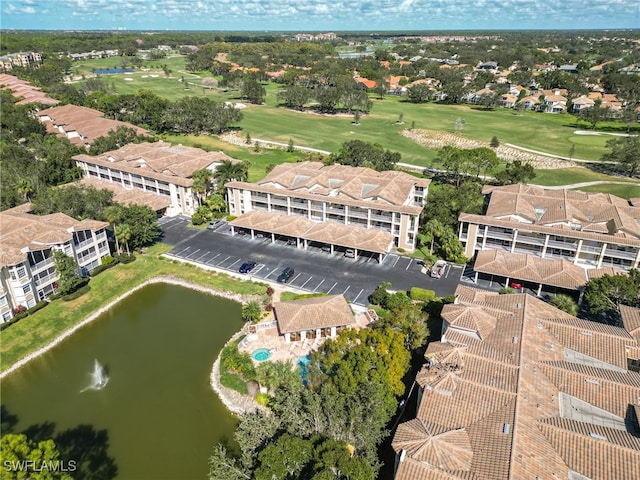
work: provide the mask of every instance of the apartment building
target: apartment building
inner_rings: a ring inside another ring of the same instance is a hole
[[[625,311],[625,329],[575,318],[530,295],[522,294],[505,295],[459,286],[454,304],[445,305],[442,312],[443,326],[442,340],[429,344],[425,355],[426,363],[416,377],[418,391],[415,418],[399,424],[391,444],[396,453],[395,480],[462,479],[520,480],[567,479],[578,480],[635,479],[640,477],[640,375],[638,371],[638,326],[640,322],[640,310]]]
[[[19,105],[30,103],[37,103],[41,104],[54,105],[59,103],[59,101],[49,97],[39,88],[32,85],[26,81],[5,73],[0,73],[0,89],[10,91],[13,97],[17,99],[16,104]],[[0,70],[2,70],[2,60],[0,60]]]
[[[129,144],[119,149],[96,156],[82,154],[72,157],[84,173],[84,177],[113,185],[118,185],[128,190],[137,189],[163,198],[165,202],[158,202],[163,207],[169,201],[167,207],[160,212],[172,216],[181,214],[192,215],[198,206],[198,201],[192,189],[193,182],[192,176],[195,171],[207,168],[212,172],[225,160],[238,162],[222,152],[208,152],[198,148],[175,145],[165,142],[155,142],[151,143]]]
[[[585,269],[610,267],[624,271],[640,267],[640,203],[636,200],[628,201],[610,194],[591,193],[569,190],[550,190],[530,185],[518,184],[505,186],[485,186],[482,193],[489,198],[484,215],[462,213],[459,217],[460,224],[459,237],[465,248],[465,256],[472,257],[479,251],[495,249],[511,253],[530,255],[547,259],[563,259]]]
[[[1,56],[0,57],[0,69],[3,71],[9,71],[13,69],[13,67],[27,67],[42,64],[42,58],[41,53],[29,51],[31,52],[23,52],[13,53]]]
[[[400,171],[378,172],[369,168],[338,165],[325,165],[319,162],[303,162],[278,165],[263,179],[255,183],[233,181],[226,184],[228,194],[230,213],[239,217],[231,223],[232,227],[242,228],[269,234],[289,237],[305,248],[312,242],[345,248],[353,248],[365,250],[379,254],[379,259],[394,246],[411,252],[415,249],[419,217],[427,197],[430,180],[417,178]]]
[[[78,221],[62,213],[39,216],[28,213],[31,205],[27,204],[0,212],[0,222],[2,229],[0,236],[0,321],[5,322],[13,317],[13,309],[21,305],[30,308],[39,301],[54,293],[59,276],[55,268],[53,252],[60,251],[73,258],[77,263],[81,274],[87,274],[102,263],[102,259],[110,255],[106,232],[108,223],[89,219]]]
[[[72,143],[88,149],[96,138],[107,136],[110,131],[114,131],[121,127],[126,127],[135,130],[138,135],[149,135],[148,131],[129,123],[105,118],[103,112],[85,107],[69,104],[41,110],[35,114],[38,120],[44,124],[48,132],[68,138]]]

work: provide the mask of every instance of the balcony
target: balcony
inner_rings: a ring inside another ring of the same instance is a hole
[[[271,205],[276,205],[288,207],[287,199],[277,198],[272,197],[271,200]]]
[[[633,252],[634,251],[623,251],[615,249],[605,249],[605,256],[614,258],[631,260],[635,260],[637,255],[637,251]]]
[[[32,274],[33,275],[38,272],[49,267],[53,266],[55,262],[53,257],[50,257],[33,265],[30,266]]]
[[[93,245],[94,241],[93,237],[84,241],[77,243],[74,242],[74,245],[76,249],[76,251],[79,251],[89,246]]]
[[[327,213],[332,214],[334,214],[344,216],[345,214],[345,209],[343,208],[327,207]]]
[[[518,235],[516,239],[517,244],[518,243],[523,243],[533,245],[543,246],[544,244],[544,237],[534,237],[526,235]]]
[[[58,274],[55,272],[50,274],[43,277],[38,278],[38,277],[34,278],[37,287],[41,287],[50,283],[58,279]]]

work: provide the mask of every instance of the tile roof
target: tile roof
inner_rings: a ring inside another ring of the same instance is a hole
[[[249,211],[230,222],[232,226],[301,238],[313,241],[380,253],[385,253],[389,251],[394,240],[393,235],[383,230],[350,225],[346,225],[335,222],[315,222],[300,216],[289,216],[285,214],[261,211]]]
[[[584,269],[566,260],[557,258],[542,258],[532,254],[512,253],[500,250],[482,250],[477,253],[474,270],[483,273],[501,276],[507,278],[576,290],[584,286],[588,280],[604,275],[627,274],[621,270],[609,267],[590,269]]]
[[[427,188],[430,183],[429,179],[419,179],[401,171],[388,171],[378,172],[370,168],[341,165],[325,165],[319,162],[303,162],[299,163],[287,163],[278,165],[264,178],[255,184],[244,182],[228,182],[226,187],[239,188],[259,192],[267,192],[314,200],[315,199],[330,202],[335,198],[335,203],[370,208],[379,208],[388,211],[419,214],[423,207],[414,203],[411,193],[414,186]]]
[[[105,118],[103,112],[89,108],[70,104],[54,107],[39,111],[36,116],[43,122],[49,123],[55,128],[55,132],[59,135],[66,136],[71,132],[77,132],[82,138],[79,140],[84,144],[91,144],[97,137],[107,136],[109,132],[123,126],[134,129],[139,134],[148,135],[148,131],[129,123]],[[78,142],[77,136],[73,138]]]
[[[46,249],[53,245],[64,243],[73,238],[73,232],[87,230],[95,231],[107,227],[109,223],[88,219],[78,221],[62,213],[38,216],[26,212],[27,208],[22,206],[0,212],[0,224],[2,228],[0,234],[0,266],[9,266],[23,262],[26,258],[26,252]]]
[[[106,152],[97,156],[92,156],[85,154],[76,155],[72,159],[91,165],[97,165],[112,169],[126,172],[170,183],[188,187],[192,185],[191,177],[194,172],[204,168],[208,168],[225,160],[238,162],[222,152],[208,152],[198,148],[172,144],[160,141],[151,143],[128,144],[115,151]]]
[[[622,319],[623,326],[626,331],[631,335],[638,340],[640,346],[640,308],[636,308],[624,305],[620,305],[619,308]]]
[[[15,104],[38,103],[48,105],[59,104],[58,100],[49,97],[37,87],[33,86],[29,82],[19,79],[12,75],[2,73],[0,76],[0,85],[2,89],[11,90],[14,97],[22,99]]]
[[[445,306],[442,315],[447,322],[441,341],[429,344],[425,357],[428,361],[416,378],[423,391],[415,419],[399,425],[391,445],[400,456],[395,480],[450,479],[539,479],[570,478],[576,473],[591,479],[634,479],[640,476],[640,437],[634,432],[638,427],[635,412],[631,418],[628,411],[640,412],[640,374],[627,369],[627,349],[639,345],[624,329],[577,319],[533,297],[522,294],[504,295],[458,286],[455,304]]]
[[[590,193],[564,189],[556,190],[548,190],[536,186],[523,184],[516,184],[505,186],[485,186],[482,193],[491,197],[484,216],[496,219],[515,220],[535,226],[547,226],[572,229],[571,225],[579,225],[578,231],[586,233],[590,232],[610,236],[620,236],[640,241],[640,208],[632,206],[628,201],[610,194]]]
[[[308,298],[304,299],[274,303],[274,310],[279,330],[281,334],[304,331],[314,331],[319,328],[338,327],[347,326],[355,324],[355,317],[343,295],[331,295],[329,296]]]
[[[91,178],[85,177],[79,181],[66,185],[78,185],[92,187],[96,189],[105,189],[114,192],[113,201],[120,204],[128,206],[133,204],[146,206],[156,211],[164,209],[170,206],[171,200],[169,197],[142,190],[135,188],[126,188],[117,183],[100,180],[96,178]]]

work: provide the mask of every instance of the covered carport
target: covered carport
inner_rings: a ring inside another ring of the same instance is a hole
[[[540,297],[544,286],[551,286],[565,291],[569,293],[574,293],[583,288],[589,278],[586,270],[564,259],[543,258],[528,254],[512,253],[499,250],[484,250],[477,253],[473,269],[475,282],[478,282],[480,274],[489,275],[498,282],[508,287],[517,284],[530,289]]]
[[[253,239],[258,232],[267,232],[272,242],[276,242],[276,237],[282,236],[296,239],[296,247],[308,249],[311,244],[322,245],[329,245],[331,255],[337,250],[344,251],[348,249],[354,250],[354,259],[365,252],[375,256],[379,263],[383,262],[388,252],[393,248],[394,238],[390,233],[380,229],[340,224],[336,222],[315,222],[303,217],[285,215],[278,213],[259,211],[251,211],[229,222],[233,236],[239,228],[250,232]]]

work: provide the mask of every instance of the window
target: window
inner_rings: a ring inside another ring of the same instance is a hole
[[[24,266],[20,266],[17,270],[18,278],[21,279],[25,277],[26,275],[26,270]]]
[[[7,300],[6,295],[1,297],[0,298],[0,307],[5,305],[7,304]]]
[[[26,295],[30,293],[31,291],[31,285],[29,284],[25,284],[22,289],[24,294]]]

